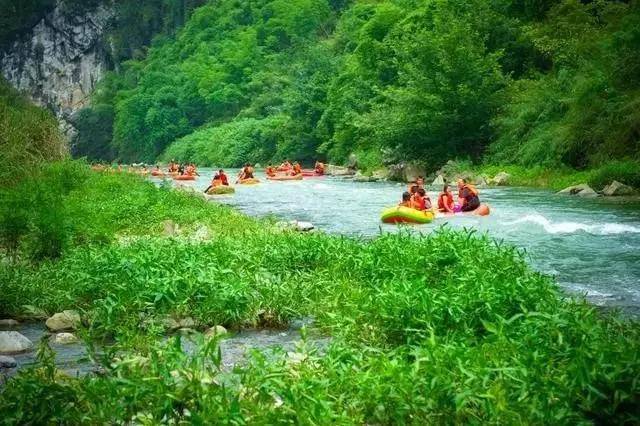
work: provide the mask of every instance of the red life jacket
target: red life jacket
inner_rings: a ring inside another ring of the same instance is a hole
[[[453,194],[442,193],[439,195],[438,202],[438,209],[443,210],[445,210],[445,206],[450,207],[448,208],[453,209],[454,205]],[[446,196],[446,200],[445,202],[445,198]]]

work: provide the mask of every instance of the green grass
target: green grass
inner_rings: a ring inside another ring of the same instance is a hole
[[[500,172],[505,171],[511,175],[509,184],[515,186],[523,186],[542,187],[560,190],[570,186],[586,183],[590,185],[596,190],[600,190],[615,180],[636,188],[640,188],[640,163],[633,160],[611,161],[600,166],[584,170],[576,170],[568,167],[560,166],[554,168],[539,166],[529,167],[514,165],[484,165],[477,168],[476,173],[492,176]]]
[[[640,330],[636,322],[600,312],[583,301],[566,300],[551,279],[532,271],[517,250],[473,233],[441,229],[430,236],[384,235],[368,240],[278,230],[270,221],[248,219],[231,209],[175,191],[156,188],[136,177],[81,173],[71,189],[57,198],[63,211],[72,213],[75,225],[66,227],[65,244],[58,258],[42,260],[23,255],[30,248],[21,241],[17,260],[0,265],[0,315],[19,315],[27,304],[48,312],[79,308],[87,324],[81,333],[89,346],[109,343],[103,360],[106,374],[75,379],[57,375],[44,350],[42,366],[22,372],[5,386],[0,398],[0,417],[7,423],[157,423],[161,422],[266,424],[283,423],[321,424],[458,423],[634,423],[640,419]],[[165,343],[159,322],[166,315],[191,316],[205,325],[223,324],[228,327],[280,327],[297,317],[313,315],[319,330],[333,339],[323,355],[310,342],[297,349],[304,361],[294,364],[282,353],[270,358],[256,352],[247,365],[221,375],[216,343],[204,344],[195,356],[185,356],[172,338]],[[162,237],[162,221],[170,218],[183,226],[184,234],[174,238]],[[191,240],[192,230],[203,225],[209,227],[212,239],[200,242]],[[149,358],[143,365],[116,360],[139,355]],[[41,184],[56,188],[59,177],[48,175]]]

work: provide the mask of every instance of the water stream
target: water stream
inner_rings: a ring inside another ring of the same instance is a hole
[[[525,250],[529,261],[538,271],[555,276],[560,285],[572,293],[584,294],[595,304],[622,308],[629,312],[640,313],[640,199],[603,198],[589,199],[556,194],[548,190],[508,187],[493,188],[481,188],[482,201],[491,205],[492,213],[489,217],[461,216],[438,219],[432,224],[415,226],[416,231],[428,233],[442,225],[457,228],[472,228]],[[381,224],[379,216],[383,208],[397,203],[406,185],[388,182],[372,183],[359,183],[346,179],[326,177],[284,182],[274,182],[263,180],[261,184],[253,186],[236,185],[236,195],[216,197],[216,201],[232,205],[249,215],[258,216],[274,215],[287,220],[294,219],[311,222],[320,230],[331,233],[369,237],[377,235],[381,232],[397,232],[398,226]],[[179,184],[204,189],[211,179],[211,169],[205,169],[197,182]],[[436,199],[438,188],[429,188],[432,200]]]

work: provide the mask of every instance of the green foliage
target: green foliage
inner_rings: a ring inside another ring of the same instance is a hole
[[[205,166],[212,166],[229,167],[248,162],[254,163],[265,158],[271,158],[277,150],[277,146],[281,144],[289,121],[286,116],[270,116],[269,118],[258,120],[252,118],[240,119],[215,127],[206,128],[195,132],[179,140],[168,148],[164,155],[166,161],[173,159],[181,162],[192,161]]]
[[[0,77],[0,152],[4,166],[0,170],[0,179],[2,186],[11,185],[30,172],[44,161],[51,161],[63,158],[66,154],[66,148],[56,120],[51,113],[32,104],[13,89],[9,85],[4,79]]]
[[[77,378],[59,376],[45,349],[40,366],[25,370],[6,384],[0,404],[0,416],[11,423],[58,421],[64,423],[190,422],[281,423],[536,423],[635,422],[639,415],[640,333],[636,323],[565,297],[550,279],[532,271],[515,249],[472,234],[442,228],[430,235],[386,234],[370,240],[280,230],[267,221],[254,221],[222,205],[208,203],[191,195],[159,188],[132,176],[95,174],[61,183],[54,169],[42,176],[77,222],[104,229],[113,242],[106,244],[88,240],[67,248],[60,260],[33,264],[0,265],[0,315],[19,314],[25,303],[51,312],[69,308],[80,309],[88,322],[83,334],[88,345],[104,347],[102,375]],[[166,315],[191,316],[204,325],[223,324],[230,327],[283,325],[295,317],[314,316],[318,328],[333,338],[330,346],[320,352],[310,341],[297,348],[295,358],[278,351],[268,356],[257,353],[233,372],[223,370],[216,344],[197,339],[195,352],[183,354],[177,337],[164,340],[159,320]],[[162,219],[171,218],[182,226],[182,236],[160,237]],[[191,238],[194,227],[209,226],[213,238],[199,243]]]
[[[553,63],[553,71],[547,74],[533,76],[513,83],[509,90],[508,103],[495,120],[497,140],[491,147],[490,161],[520,164],[526,166],[538,165],[555,166],[562,164],[578,168],[599,165],[610,160],[630,157],[637,158],[639,154],[638,143],[640,88],[638,78],[638,45],[640,8],[637,2],[626,4],[619,2],[580,2],[567,0],[551,8],[547,20],[531,27],[527,33],[537,48]]]
[[[592,171],[588,182],[595,188],[601,189],[615,180],[635,188],[640,188],[640,162],[636,161],[612,161]]]
[[[110,161],[114,159],[114,155],[111,146],[111,141],[113,130],[114,111],[112,106],[108,104],[99,104],[79,110],[73,117],[73,125],[77,132],[71,144],[72,147],[71,152],[74,157],[85,157],[89,160],[106,160]]]

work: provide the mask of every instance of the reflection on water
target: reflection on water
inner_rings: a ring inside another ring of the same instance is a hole
[[[594,303],[625,307],[636,310],[640,305],[640,202],[621,203],[618,199],[589,199],[558,195],[546,190],[518,188],[481,188],[482,201],[492,205],[492,214],[488,217],[460,216],[436,220],[433,224],[416,227],[421,232],[427,233],[444,224],[456,228],[471,227],[526,250],[529,259],[533,266],[542,272],[556,276],[561,285],[570,290],[584,294]],[[397,226],[380,224],[379,215],[384,207],[397,203],[406,185],[395,183],[357,183],[350,180],[326,177],[306,179],[302,181],[278,182],[265,181],[257,186],[236,186],[236,195],[216,198],[218,202],[230,204],[251,215],[263,216],[272,214],[282,218],[309,221],[325,232],[368,237],[384,232],[396,232]],[[204,189],[211,179],[211,170],[204,170],[200,179],[196,182],[185,184]],[[432,200],[436,199],[438,188],[432,188],[430,192]]]

